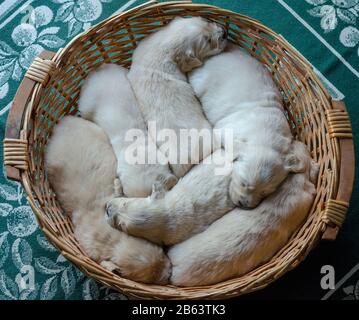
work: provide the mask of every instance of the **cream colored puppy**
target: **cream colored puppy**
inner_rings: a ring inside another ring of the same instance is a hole
[[[222,131],[222,145],[225,149],[228,144],[233,142],[234,158],[238,160],[235,162],[230,189],[232,201],[239,206],[250,208],[256,207],[262,199],[274,192],[290,172],[302,172],[304,168],[302,161],[295,154],[293,147],[293,138],[283,109],[281,96],[269,73],[261,63],[231,43],[222,54],[212,57],[205,62],[204,66],[193,71],[189,76],[189,81],[202,104],[205,115],[218,131]],[[232,130],[234,139],[230,141],[225,139],[225,130]]]
[[[131,87],[126,76],[128,70],[123,67],[113,64],[106,64],[90,74],[83,85],[79,102],[79,107],[82,117],[98,124],[106,132],[109,137],[117,158],[117,174],[121,182],[124,194],[129,197],[145,197],[151,194],[153,184],[157,181],[161,181],[164,185],[165,189],[169,189],[177,182],[177,178],[171,173],[168,164],[161,165],[157,156],[159,151],[156,147],[155,143],[148,140],[147,129],[139,109]],[[130,147],[134,143],[135,134],[142,137],[142,141],[137,147],[137,153],[142,155],[142,159],[141,163],[135,163],[136,158],[131,158]],[[152,164],[146,159],[154,159]]]
[[[195,162],[197,163],[212,152],[212,140],[199,138],[191,140],[191,144],[178,143],[181,129],[195,129],[206,133],[211,136],[212,128],[203,114],[202,108],[195,95],[192,88],[187,82],[186,73],[196,67],[200,66],[207,57],[220,53],[226,45],[226,33],[224,28],[215,23],[207,21],[199,17],[190,18],[176,18],[159,31],[152,34],[140,42],[133,54],[131,68],[128,75],[141,111],[149,128],[149,132],[164,154],[168,157],[172,170],[177,177],[183,177]],[[162,142],[167,138],[155,133],[165,129],[173,129],[177,137],[170,137],[170,143]],[[155,129],[149,124],[155,122]]]
[[[111,228],[106,221],[105,208],[106,201],[114,196],[113,183],[116,176],[116,159],[111,146],[105,133],[96,125],[84,119],[68,116],[59,121],[48,144],[45,161],[50,182],[65,212],[71,216],[75,229],[75,236],[89,257],[102,264],[105,268],[119,272],[123,277],[142,282],[151,283],[167,283],[170,272],[170,264],[168,259],[161,248],[142,239],[136,238]]]
[[[313,183],[316,179],[318,169],[301,143],[295,141],[294,146],[298,151],[297,155],[305,164],[305,173],[290,174],[276,192],[264,200],[257,208],[250,210],[235,209],[216,221],[205,231],[194,236],[189,239],[170,248],[168,254],[172,264],[172,274],[170,280],[171,284],[181,286],[197,286],[214,284],[246,273],[269,260],[273,255],[285,245],[294,231],[298,229],[303,222],[313,201],[315,190]]]
[[[214,221],[235,207],[230,198],[228,191],[230,180],[230,169],[227,175],[223,174],[215,174],[216,165],[223,159],[224,150],[218,150],[213,153],[213,158],[211,162],[205,163],[206,159],[201,163],[193,168],[167,193],[156,186],[153,194],[147,198],[116,198],[110,201],[107,206],[107,213],[109,217],[109,223],[115,228],[124,231],[129,234],[145,238],[152,242],[165,245],[171,245],[183,241],[191,236],[204,230]]]

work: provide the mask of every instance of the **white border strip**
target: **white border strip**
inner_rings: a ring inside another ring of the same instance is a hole
[[[29,0],[25,3],[14,12],[5,20],[0,24],[0,29],[4,27],[6,25],[20,13],[26,9],[34,0]]]
[[[314,67],[312,63],[305,57],[288,41],[287,42],[293,49],[294,50],[305,59],[305,60],[313,69],[313,70],[321,80],[322,80],[333,99],[339,101],[344,99],[345,98],[344,94],[327,79],[318,69]],[[283,37],[281,34],[280,35]]]
[[[19,8],[10,16],[0,25],[0,29],[12,20],[16,15],[22,11],[30,4],[35,0],[29,0],[25,3]],[[119,13],[123,11],[133,4],[139,0],[130,0],[122,6],[115,12],[112,14],[116,14]],[[0,116],[1,116],[7,112],[11,107],[12,103],[12,100],[9,104],[2,109],[0,111]],[[4,3],[0,5],[0,8],[3,4],[4,6]]]
[[[4,2],[0,4],[0,19],[4,18],[4,17],[7,13],[13,9],[13,7],[15,7],[19,4],[16,1],[12,0],[5,0]],[[20,3],[23,0],[19,0]]]
[[[340,101],[344,99],[345,97],[345,95],[335,86],[316,68],[312,65],[314,71],[317,75],[323,82],[325,86],[328,90],[334,101]]]
[[[0,116],[1,116],[7,112],[11,107],[12,103],[12,102],[13,101],[9,102],[9,104],[2,109],[0,111]]]
[[[134,4],[134,3],[138,1],[139,0],[131,0],[129,1],[122,6],[116,11],[111,15],[115,15],[119,13],[124,11],[125,10],[130,6]]]
[[[347,61],[340,55],[340,53],[335,50],[320,34],[316,31],[304,20],[289,6],[282,0],[276,0],[286,9],[300,22],[319,40],[348,68],[355,76],[359,78],[359,72]]]

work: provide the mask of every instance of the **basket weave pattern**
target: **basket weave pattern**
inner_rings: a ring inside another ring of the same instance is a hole
[[[333,238],[344,220],[350,196],[353,177],[353,158],[350,121],[343,104],[334,104],[305,59],[280,36],[253,19],[214,6],[193,4],[185,1],[158,3],[151,2],[109,18],[77,37],[55,55],[47,52],[38,57],[25,77],[17,95],[22,94],[27,97],[18,97],[22,102],[22,122],[18,124],[9,116],[6,138],[4,142],[5,163],[8,176],[21,181],[27,193],[29,201],[43,230],[51,242],[71,261],[86,273],[103,283],[130,295],[147,298],[207,299],[228,298],[263,288],[289,270],[297,266],[322,237]],[[141,39],[165,25],[176,16],[202,16],[222,24],[228,28],[229,39],[242,47],[268,67],[283,96],[288,119],[295,137],[306,144],[312,156],[321,166],[317,186],[317,193],[306,222],[282,249],[267,263],[257,268],[244,276],[206,287],[181,288],[170,286],[146,285],[128,280],[107,271],[90,259],[80,247],[74,236],[71,220],[65,216],[47,180],[44,168],[44,151],[53,129],[63,116],[77,113],[77,104],[82,83],[89,73],[104,63],[116,63],[126,67],[130,66],[132,52]],[[343,155],[347,168],[345,173],[342,168]]]

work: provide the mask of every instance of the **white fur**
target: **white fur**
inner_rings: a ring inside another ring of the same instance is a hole
[[[290,172],[302,172],[304,166],[294,154],[292,144],[293,139],[282,105],[282,98],[269,73],[261,63],[233,44],[228,46],[227,50],[219,55],[209,58],[202,67],[196,69],[189,75],[189,80],[201,102],[206,116],[216,129],[222,130],[231,129],[234,134],[234,156],[237,160],[234,167],[230,191],[232,200],[235,204],[248,208],[257,206],[263,198],[274,192]],[[226,143],[231,142],[223,139],[222,146],[226,148]]]
[[[205,58],[220,53],[226,44],[224,28],[196,16],[191,18],[177,18],[158,31],[141,41],[132,56],[132,63],[128,78],[131,83],[141,111],[146,122],[155,121],[157,130],[168,129],[174,130],[179,138],[181,129],[213,130],[205,117],[200,104],[195,97],[192,87],[188,84],[185,73],[202,64]],[[173,143],[169,145],[156,141],[161,150],[168,156],[172,154],[178,154],[176,159],[169,159],[172,170],[177,177],[183,177],[193,164],[192,159],[187,147],[182,144],[177,145]],[[193,150],[200,160],[211,153],[211,143],[205,143],[200,139],[193,142]],[[181,154],[187,155],[188,163],[180,163]],[[150,130],[153,139],[157,141],[155,133]]]
[[[245,274],[261,264],[267,261],[286,244],[289,238],[299,227],[306,217],[315,193],[314,185],[310,180],[315,181],[318,170],[317,165],[313,163],[302,144],[296,143],[299,156],[305,164],[305,173],[290,174],[276,192],[264,200],[259,206],[252,210],[234,209],[216,221],[205,231],[194,236],[189,239],[170,248],[168,254],[172,264],[171,284],[181,286],[195,286],[212,284]]]
[[[161,188],[155,190],[151,197],[145,198],[116,198],[110,201],[107,206],[107,212],[109,216],[109,222],[112,226],[129,234],[145,238],[155,243],[167,245],[172,245],[180,242],[199,232],[203,231],[214,221],[235,207],[230,199],[228,191],[230,180],[230,172],[226,175],[216,175],[214,171],[219,160],[223,158],[223,150],[216,150],[213,155],[213,162],[206,164],[206,159],[201,163],[194,167],[169,191],[165,193]]]
[[[125,233],[115,230],[108,225],[105,214],[105,203],[114,196],[113,183],[116,176],[116,159],[106,134],[96,125],[84,119],[67,116],[56,126],[47,146],[45,162],[50,183],[55,192],[57,197],[66,213],[70,215],[75,228],[75,235],[80,244],[88,255],[107,269],[119,272],[123,277],[138,281],[150,283],[167,283],[170,272],[170,263],[161,248],[145,240],[129,236]]]
[[[126,196],[137,197],[144,197],[151,194],[152,186],[158,179],[164,181],[166,188],[170,189],[177,181],[176,177],[170,172],[168,165],[152,164],[132,164],[127,161],[126,156],[126,151],[133,142],[126,139],[126,134],[132,129],[140,130],[145,138],[143,147],[146,152],[152,153],[156,158],[157,149],[154,143],[149,143],[147,136],[147,129],[139,109],[131,87],[126,76],[128,70],[123,67],[113,64],[106,64],[90,74],[83,85],[79,102],[79,109],[82,116],[86,119],[94,122],[104,129],[109,137],[117,158],[117,174],[121,182],[123,188],[123,192]]]

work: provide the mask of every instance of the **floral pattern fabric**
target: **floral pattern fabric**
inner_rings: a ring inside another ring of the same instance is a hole
[[[48,241],[39,229],[34,215],[26,200],[24,192],[20,184],[6,179],[3,172],[0,182],[0,300],[6,299],[15,300],[39,299],[43,300],[56,299],[128,299],[125,296],[106,287],[87,277],[61,255]],[[0,48],[0,95],[1,133],[3,137],[8,110],[18,85],[34,58],[44,49],[55,51],[62,47],[74,36],[118,10],[127,1],[105,0],[67,0],[35,1],[5,0],[0,5],[0,23],[1,27]],[[26,274],[34,275],[34,285],[29,289],[21,284]]]
[[[341,29],[339,39],[342,45],[346,47],[355,47],[359,42],[359,31],[356,26],[359,13],[359,0],[307,0],[305,1],[314,6],[312,9],[308,10],[308,12],[311,16],[320,18],[320,25],[326,34],[334,30],[338,27],[338,22],[341,21],[344,25]]]

